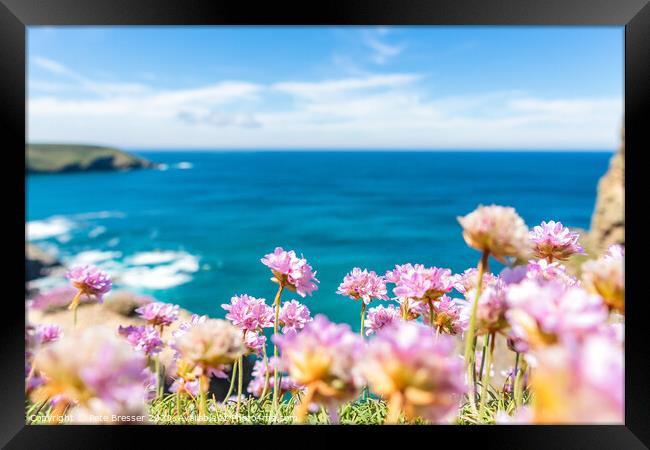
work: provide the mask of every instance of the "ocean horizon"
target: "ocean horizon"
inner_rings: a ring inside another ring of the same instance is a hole
[[[479,254],[465,245],[456,217],[472,211],[479,203],[514,206],[530,228],[543,220],[558,220],[570,227],[588,229],[596,199],[597,181],[606,172],[612,151],[441,151],[350,150],[346,151],[252,150],[164,150],[137,150],[132,152],[160,164],[158,169],[121,172],[95,172],[26,176],[27,239],[60,258],[67,265],[93,263],[113,274],[116,287],[141,292],[201,314],[222,318],[225,312],[220,306],[232,296],[245,293],[272,301],[276,289],[260,259],[277,246],[295,250],[309,261],[321,282],[318,292],[304,300],[313,313],[324,313],[333,320],[357,324],[359,311],[357,303],[334,293],[344,275],[356,265],[381,273],[407,262],[447,267],[457,272],[476,265]],[[37,281],[44,288],[66,282],[60,279],[48,278]],[[295,294],[286,293],[282,300],[299,299]]]

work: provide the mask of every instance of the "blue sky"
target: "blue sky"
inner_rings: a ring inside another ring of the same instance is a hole
[[[623,119],[623,27],[473,27],[29,27],[28,32],[28,137],[33,142],[51,141],[102,144],[141,149],[185,148],[194,149],[375,149],[615,149]]]

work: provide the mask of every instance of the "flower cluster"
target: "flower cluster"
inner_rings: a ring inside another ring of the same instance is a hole
[[[384,277],[377,275],[374,271],[362,270],[359,268],[353,268],[353,270],[345,276],[336,293],[347,296],[355,300],[361,299],[365,304],[369,304],[372,299],[388,300],[386,285]]]
[[[279,324],[282,325],[282,333],[295,333],[303,329],[307,323],[308,323],[312,320],[309,309],[304,305],[295,300],[284,302],[279,312]]]
[[[386,307],[382,305],[368,309],[367,318],[365,322],[365,335],[368,336],[375,333],[384,327],[391,324],[396,321],[401,320],[401,314],[398,308],[391,304]]]
[[[588,261],[582,265],[582,279],[586,288],[602,297],[611,309],[624,313],[625,307],[625,288],[624,265],[624,247],[620,245],[612,245],[604,256],[596,260]]]
[[[432,303],[433,311],[433,325],[438,332],[453,335],[461,334],[467,327],[468,323],[468,318],[464,311],[465,307],[456,300],[444,294],[440,299]],[[427,305],[423,306],[422,316],[427,317],[431,314]]]
[[[463,229],[463,237],[469,246],[483,252],[487,252],[502,261],[507,256],[518,257],[528,254],[530,249],[528,229],[523,220],[512,207],[506,207],[495,205],[481,206],[464,217],[459,217],[458,220]]]
[[[471,268],[466,270],[461,274],[457,275],[455,279],[454,288],[467,298],[470,291],[475,291],[478,286],[478,270],[475,268]],[[481,289],[484,289],[488,286],[496,282],[498,278],[494,274],[487,272],[483,274]]]
[[[94,266],[81,266],[71,268],[65,275],[70,281],[73,286],[84,294],[95,298],[96,300],[101,302],[104,295],[112,289],[112,282],[110,277],[107,273],[100,270]]]
[[[148,325],[146,326],[118,326],[118,334],[126,338],[126,339],[137,351],[141,351],[148,356],[158,353],[162,350],[163,344],[159,331],[152,326]]]
[[[478,303],[476,313],[476,326],[477,334],[486,334],[495,333],[502,330],[507,327],[506,315],[507,305],[506,294],[507,290],[504,282],[498,279],[495,283],[488,286],[482,291]],[[462,310],[462,317],[465,322],[469,321],[472,306],[475,301],[475,290],[471,290],[468,294],[470,301]]]
[[[230,364],[239,358],[246,350],[242,340],[240,330],[226,321],[217,319],[208,319],[191,327],[187,331],[175,340],[175,346],[182,358],[196,365],[202,370],[202,374],[207,374],[212,370],[222,370],[224,364]]]
[[[258,398],[265,392],[265,381],[267,382],[266,387],[266,392],[270,392],[271,387],[274,383],[273,374],[276,366],[280,364],[280,360],[272,357],[266,363],[262,360],[257,360],[254,365],[251,375],[253,377],[247,388],[247,392]],[[303,389],[303,387],[297,383],[284,373],[279,384],[280,390],[280,394],[283,395],[288,392],[295,392]]]
[[[320,282],[316,279],[316,273],[304,258],[298,258],[293,250],[287,252],[280,247],[276,247],[273,253],[265,255],[261,260],[263,264],[270,268],[274,276],[271,280],[297,293],[302,297],[313,294],[311,293],[319,288],[316,284]]]
[[[360,381],[354,370],[355,364],[360,356],[363,343],[360,336],[352,332],[348,324],[337,324],[330,322],[324,315],[317,315],[312,322],[308,323],[300,333],[294,334],[275,335],[273,339],[282,351],[282,362],[286,367],[291,378],[308,389],[308,400],[327,403],[332,400],[339,401],[346,401],[356,396],[360,387]]]
[[[607,310],[601,298],[595,295],[591,295],[581,288],[573,287],[567,288],[559,283],[550,282],[542,284],[532,280],[525,280],[519,284],[510,286],[507,292],[507,301],[509,309],[506,313],[507,319],[511,326],[511,335],[518,344],[518,351],[525,351],[529,348],[538,348],[557,343],[578,339],[590,333],[597,331],[607,319]]]
[[[545,259],[551,262],[554,260],[565,260],[574,254],[584,254],[584,249],[578,242],[580,233],[572,232],[560,222],[551,221],[547,222],[542,221],[540,225],[534,227],[529,234],[533,247],[533,251],[538,258]]]
[[[425,268],[422,264],[405,264],[396,266],[394,270],[387,272],[386,279],[396,285],[393,291],[397,298],[405,298],[414,299],[420,301],[431,301],[439,298],[453,289],[456,279],[452,274],[450,270],[436,267]]]
[[[146,381],[145,362],[144,357],[133,351],[129,345],[117,336],[108,328],[96,326],[72,334],[38,351],[34,358],[34,368],[45,376],[45,383],[33,392],[33,397],[40,401],[60,395],[59,407],[63,410],[70,405],[79,408],[77,420],[84,421],[87,412],[109,412],[117,415],[138,413],[143,415],[145,406],[144,387]]]
[[[179,307],[180,306],[161,302],[151,302],[140,307],[135,310],[140,316],[143,319],[147,321],[150,325],[157,326],[168,326],[178,319],[179,311]]]
[[[568,345],[545,348],[534,352],[535,365],[531,373],[531,387],[535,394],[533,422],[544,424],[566,423],[613,424],[622,424],[624,419],[624,363],[622,347],[616,341],[599,335],[593,335],[581,342],[573,342]]]
[[[360,365],[360,369],[373,392],[388,399],[389,409],[389,422],[396,423],[402,409],[408,418],[424,417],[434,422],[445,422],[456,413],[462,394],[467,391],[463,379],[463,363],[455,353],[453,340],[447,336],[441,336],[436,340],[431,329],[415,322],[398,321],[380,331],[370,342]]]

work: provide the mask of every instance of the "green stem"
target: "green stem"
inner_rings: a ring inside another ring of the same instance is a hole
[[[157,354],[154,358],[154,370],[156,381],[156,399],[160,398],[159,397],[160,391],[160,366],[159,357]]]
[[[521,358],[521,366],[518,371],[516,375],[515,384],[516,387],[514,395],[515,399],[515,404],[517,408],[522,404],[523,390],[523,375],[527,369],[527,365],[525,359]]]
[[[224,399],[224,404],[228,399],[231,395],[234,388],[236,373],[237,375],[237,362],[235,362],[232,367],[231,378],[229,389]]]
[[[478,373],[478,381],[482,381],[483,377],[483,373],[485,362],[488,345],[487,339],[488,335],[486,335],[484,342],[483,349],[482,347],[481,364]]]
[[[487,352],[486,368],[486,372],[484,377],[482,377],[482,385],[480,401],[479,414],[479,418],[482,420],[483,415],[485,411],[486,404],[489,393],[490,375],[492,362],[492,358],[494,347],[495,341],[495,337],[494,333],[490,333],[485,335],[485,345]]]
[[[272,409],[274,416],[277,411],[279,398],[279,387],[280,389],[278,374],[278,365],[276,362],[274,369],[274,381],[273,396]],[[279,317],[280,307],[281,307],[280,302],[282,292],[285,286],[281,283],[280,284],[274,300],[275,310],[274,331],[274,335],[278,334]],[[278,356],[278,349],[277,344],[274,343],[274,356],[277,363]]]
[[[364,336],[364,325],[366,308],[366,304],[362,299],[361,304],[361,323],[360,334],[363,339]]]
[[[262,346],[265,369],[265,374],[263,390],[261,394],[260,399],[262,400],[265,398],[267,391],[269,379],[268,360],[267,354],[266,351],[266,345]]]
[[[511,379],[512,386],[511,395],[513,399],[514,397],[515,403],[515,407],[517,407],[515,394],[518,388],[518,373],[519,367],[520,353],[516,352],[514,371],[512,375],[512,381]]]
[[[429,321],[432,328],[434,327],[434,321],[435,319],[434,314],[433,303],[431,299],[428,299],[427,301],[429,309]]]
[[[238,381],[238,391],[237,400],[236,415],[239,415],[241,400],[242,391],[243,385],[243,356],[240,356],[238,362],[239,366]]]
[[[465,343],[466,343],[465,347],[464,358],[467,369],[468,376],[467,380],[472,380],[476,377],[472,376],[475,371],[474,363],[475,353],[475,342],[474,340],[478,302],[482,289],[482,282],[484,274],[487,268],[489,254],[489,250],[484,250],[478,265],[478,276],[476,293],[470,317],[470,320]],[[474,396],[476,389],[476,385],[473,386],[472,394],[469,396],[472,409],[476,414],[476,404]]]

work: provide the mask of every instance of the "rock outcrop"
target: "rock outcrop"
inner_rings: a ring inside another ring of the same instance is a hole
[[[616,154],[611,158],[609,168],[605,175],[599,180],[597,199],[592,219],[589,239],[602,251],[612,244],[625,244],[625,238],[624,201],[625,193],[625,143],[623,130],[622,142]]]
[[[61,267],[61,263],[54,257],[50,255],[35,245],[26,243],[25,248],[26,282],[28,282],[48,275],[53,268]]]
[[[114,148],[96,146],[53,144],[29,144],[26,149],[26,169],[28,173],[62,173],[86,171],[102,171],[125,170],[156,167],[155,163],[135,156]]]

